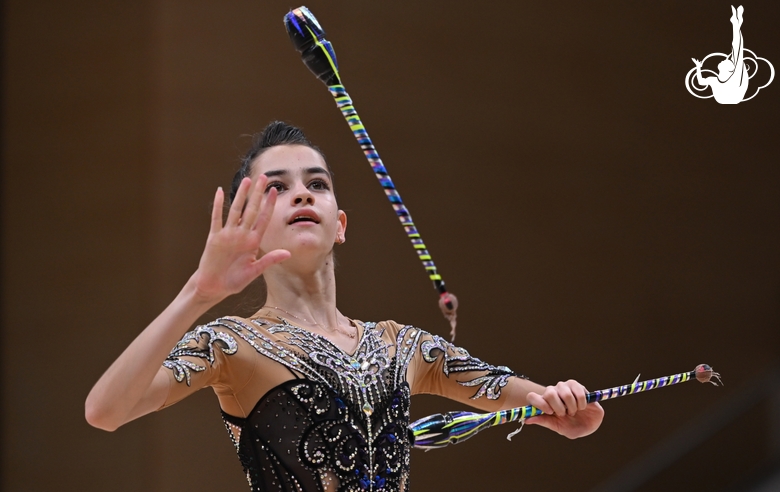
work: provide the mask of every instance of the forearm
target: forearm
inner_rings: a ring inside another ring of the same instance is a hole
[[[216,303],[198,297],[192,277],[174,300],[154,321],[141,332],[101,377],[88,395],[85,406],[86,419],[91,425],[107,430],[113,430],[138,416],[138,404],[159,407],[165,398],[164,394],[154,395],[152,385],[161,365],[173,347],[198,318]],[[148,408],[150,412],[156,408]],[[155,398],[162,400],[155,402]]]
[[[508,380],[507,386],[503,392],[507,394],[507,397],[501,406],[501,410],[529,405],[527,397],[528,393],[533,392],[539,394],[544,393],[545,387],[529,380],[518,377],[513,377]]]
[[[137,337],[101,377],[89,394],[85,406],[86,419],[93,426],[107,430],[113,430],[131,420],[159,408],[165,401],[170,380],[160,367],[170,351],[192,325],[209,309],[229,295],[239,293],[268,267],[291,257],[287,250],[274,250],[257,259],[257,254],[276,201],[276,188],[271,189],[264,195],[268,178],[261,174],[250,197],[251,178],[242,180],[225,223],[222,218],[224,191],[220,188],[216,191],[212,211],[210,231],[198,268],[172,303],[146,328]]]

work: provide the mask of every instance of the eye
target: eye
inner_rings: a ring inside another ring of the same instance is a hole
[[[330,188],[328,184],[325,180],[321,179],[314,179],[309,183],[309,187],[315,190],[320,191],[329,190]]]
[[[265,191],[265,194],[269,192],[271,188],[275,188],[277,189],[277,193],[281,193],[285,191],[286,187],[283,182],[278,181],[274,181],[267,184]]]

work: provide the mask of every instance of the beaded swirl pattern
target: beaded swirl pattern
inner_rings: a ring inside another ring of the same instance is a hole
[[[264,395],[245,419],[223,413],[223,420],[245,471],[251,490],[318,490],[323,491],[408,490],[410,451],[412,447],[409,419],[410,390],[406,370],[416,353],[427,363],[441,362],[444,376],[472,371],[481,372],[477,377],[457,383],[478,389],[471,398],[497,399],[513,372],[504,366],[491,366],[441,338],[410,326],[400,328],[393,345],[381,338],[385,330],[374,323],[364,323],[361,336],[354,354],[346,353],[326,338],[298,327],[279,317],[277,323],[255,318],[249,322],[233,318],[222,318],[187,333],[163,364],[173,371],[176,380],[191,385],[192,374],[205,370],[205,363],[214,364],[217,349],[228,355],[237,353],[239,337],[261,355],[283,365],[300,377],[284,382]],[[195,362],[181,357],[195,357]]]

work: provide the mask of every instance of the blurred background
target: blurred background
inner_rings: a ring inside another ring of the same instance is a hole
[[[508,443],[509,426],[488,431],[463,444],[429,453],[412,452],[413,490],[777,490],[780,447],[780,150],[778,146],[779,80],[749,101],[729,106],[691,96],[683,84],[694,58],[731,50],[730,3],[708,0],[637,2],[401,2],[310,0],[307,5],[322,23],[336,49],[344,82],[450,290],[460,297],[458,343],[489,363],[507,365],[543,384],[575,377],[592,390],[685,371],[706,362],[723,374],[725,388],[693,383],[605,403],[606,417],[598,433],[573,442],[531,425]],[[248,490],[240,465],[221,422],[216,397],[207,389],[173,407],[106,434],[84,421],[83,400],[102,372],[175,295],[196,267],[208,229],[210,204],[216,186],[228,186],[251,135],[276,118],[301,126],[324,151],[335,173],[339,203],[349,216],[348,242],[338,249],[339,309],[362,320],[394,319],[443,335],[449,330],[436,305],[437,297],[362,154],[324,85],[308,72],[286,36],[281,17],[295,4],[274,0],[3,1],[2,248],[2,491]],[[744,45],[780,68],[780,3],[745,4]],[[262,301],[256,291],[228,300],[203,318],[251,313]],[[412,418],[465,407],[434,397],[414,397]],[[768,80],[765,65],[753,80]]]

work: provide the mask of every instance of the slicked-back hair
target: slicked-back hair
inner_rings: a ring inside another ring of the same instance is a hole
[[[263,152],[273,147],[283,145],[302,145],[311,148],[321,155],[325,162],[325,157],[322,151],[310,141],[308,139],[300,128],[288,124],[280,121],[273,121],[260,132],[253,135],[252,144],[242,159],[240,167],[233,178],[230,195],[230,202],[232,203],[236,195],[239,186],[243,179],[251,176],[252,164]],[[326,167],[330,170],[326,162]]]

